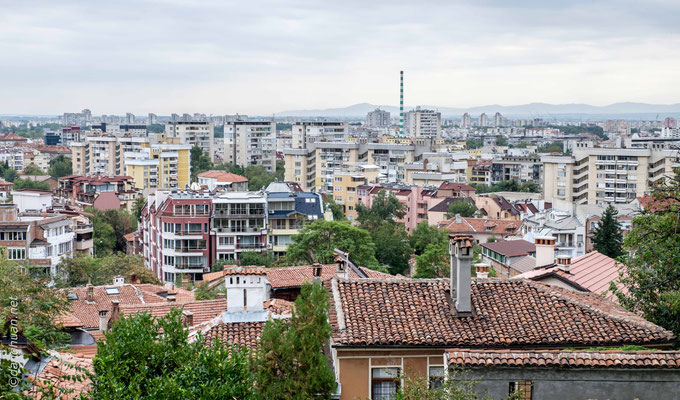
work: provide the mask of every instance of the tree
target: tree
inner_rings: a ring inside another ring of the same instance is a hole
[[[359,265],[374,269],[378,269],[378,262],[375,257],[375,251],[376,247],[368,231],[346,223],[334,221],[316,220],[299,231],[297,235],[292,236],[292,242],[288,247],[285,258],[289,264],[298,263],[311,264],[317,262],[325,264],[334,263],[334,249],[337,248],[342,251],[349,253],[353,261]]]
[[[428,244],[422,255],[416,256],[416,272],[414,276],[416,278],[439,278],[449,276],[449,262],[448,243],[444,241]]]
[[[333,216],[333,220],[338,221],[347,221],[347,217],[344,213],[341,205],[336,203],[334,199],[329,197],[326,202],[326,207],[331,211]]]
[[[29,164],[29,165],[25,167],[22,171],[23,176],[24,175],[36,175],[40,176],[45,175],[44,171],[34,164]]]
[[[421,221],[412,231],[409,240],[411,246],[417,255],[422,255],[428,245],[447,241],[447,234],[434,226],[430,226],[427,221]]]
[[[140,195],[135,200],[132,207],[132,213],[134,216],[137,221],[141,218],[141,214],[143,209],[147,202],[144,196]]]
[[[301,294],[296,300],[290,321],[276,319],[268,321],[263,330],[255,364],[255,378],[256,386],[262,397],[268,399],[327,399],[336,389],[335,376],[323,352],[324,347],[330,339],[332,331],[328,320],[329,296],[328,291],[320,284],[304,283],[301,288]]]
[[[217,272],[221,271],[226,267],[224,266],[236,265],[236,261],[232,259],[217,259],[211,268],[211,272]]]
[[[449,204],[448,211],[446,215],[447,218],[452,218],[458,215],[465,217],[473,217],[477,210],[477,209],[473,202],[467,199],[459,199]]]
[[[617,220],[618,211],[614,207],[610,205],[603,212],[600,222],[593,232],[593,236],[591,240],[593,244],[594,249],[607,256],[613,258],[617,258],[623,254],[622,250],[623,236],[620,226]]]
[[[94,369],[91,394],[92,400],[160,399],[255,399],[254,382],[250,367],[250,356],[247,350],[222,344],[217,341],[208,343],[201,337],[192,342],[188,342],[188,330],[183,327],[181,308],[174,308],[165,317],[155,318],[148,313],[125,316],[115,324],[110,332],[105,334],[105,340],[98,342],[97,355],[93,361]]]
[[[115,254],[101,257],[83,256],[79,256],[63,259],[59,267],[58,285],[62,287],[70,287],[79,286],[90,283],[96,286],[111,284],[115,276],[122,276],[128,278],[134,273],[140,283],[160,284],[160,282],[152,271],[145,267],[143,258],[140,256],[135,256],[122,253]]]
[[[114,250],[116,243],[115,233],[113,227],[101,218],[96,218],[92,218],[93,226],[94,255],[98,257],[103,257],[111,254]]]
[[[17,190],[21,189],[44,190],[49,191],[51,190],[49,186],[46,182],[36,181],[29,178],[24,179],[15,179],[13,188]]]
[[[50,161],[50,167],[48,173],[51,177],[57,178],[64,177],[72,174],[72,163],[70,158],[67,158],[63,155],[59,155]]]
[[[394,194],[390,191],[381,190],[373,199],[371,207],[367,207],[361,203],[357,205],[356,210],[358,215],[357,220],[363,227],[376,226],[386,221],[391,221],[395,219],[403,218],[406,212],[406,206],[398,200]]]
[[[63,332],[58,321],[60,316],[68,312],[68,301],[65,293],[48,286],[49,280],[45,277],[29,274],[30,268],[6,260],[6,254],[1,254],[0,259],[0,318],[3,322],[0,326],[0,336],[6,337],[22,335],[42,349],[52,348],[67,343],[69,339],[69,335]]]
[[[407,374],[404,378],[405,384],[400,386],[395,398],[397,400],[490,400],[491,396],[479,394],[476,387],[482,380],[469,378],[464,370],[460,369],[454,369],[449,372],[448,379],[441,379],[440,383],[436,386],[432,386],[427,378],[411,374]],[[521,389],[518,389],[502,400],[517,400],[527,398]],[[394,377],[400,381],[402,377]]]
[[[527,181],[528,182],[523,182],[520,186],[519,191],[522,192],[528,192],[537,193],[541,191],[541,189],[539,185],[533,182]]]
[[[482,140],[472,138],[468,138],[466,141],[466,148],[470,150],[480,148],[484,145]]]
[[[275,260],[275,258],[273,254],[269,252],[262,253],[260,252],[249,251],[247,252],[243,252],[239,254],[239,262],[241,266],[261,266],[270,267]]]
[[[502,135],[498,135],[496,138],[496,145],[499,146],[507,146],[508,144],[508,139],[507,137]]]
[[[198,174],[213,169],[213,164],[210,155],[206,154],[201,147],[197,146],[193,146],[190,151],[191,173],[191,177],[192,181],[196,181]]]
[[[633,220],[631,231],[625,237],[623,247],[626,252],[621,258],[623,269],[616,283],[610,283],[610,290],[615,293],[621,305],[633,312],[638,313],[648,320],[680,335],[680,250],[680,236],[679,232],[680,222],[680,179],[676,170],[676,176],[666,182],[654,187],[652,193],[653,201],[642,214]]]
[[[257,191],[263,188],[266,188],[269,184],[273,182],[276,176],[272,173],[268,172],[266,168],[261,165],[249,165],[245,170],[245,175],[248,179],[248,189],[252,191]]]
[[[125,210],[117,210],[111,209],[102,211],[89,208],[86,210],[94,215],[93,220],[95,255],[105,255],[111,252],[125,252],[127,248],[127,242],[124,236],[129,233],[134,232],[137,228],[137,219],[129,212]],[[113,246],[109,248],[112,236],[113,240]],[[103,242],[98,243],[99,239]],[[102,249],[103,253],[98,252]],[[109,225],[111,229],[105,226]]]

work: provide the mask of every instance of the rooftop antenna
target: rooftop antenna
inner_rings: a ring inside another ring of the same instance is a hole
[[[399,135],[401,138],[404,134],[404,88],[403,90],[404,84],[404,72],[402,69],[400,72],[400,112],[399,131]]]

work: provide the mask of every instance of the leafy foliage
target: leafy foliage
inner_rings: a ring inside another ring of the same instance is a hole
[[[333,198],[328,198],[325,204],[327,208],[331,211],[333,216],[333,220],[338,221],[346,221],[347,219],[346,215],[344,214],[342,206],[339,204],[337,204]]]
[[[141,214],[143,209],[146,204],[147,200],[143,196],[139,195],[135,200],[132,207],[132,213],[136,220],[138,220],[141,218]]]
[[[427,246],[422,254],[416,257],[416,272],[414,276],[416,278],[437,278],[449,276],[449,259],[448,246],[447,241],[443,240],[438,242],[429,244]]]
[[[249,251],[247,252],[243,252],[239,254],[239,262],[241,266],[262,266],[269,267],[273,264],[276,259],[272,253],[268,252],[263,253],[257,252]]]
[[[388,267],[389,272],[393,274],[402,273],[408,268],[408,264],[412,251],[403,223],[394,221],[405,216],[406,206],[400,202],[392,192],[381,190],[373,199],[371,207],[367,207],[360,203],[357,206],[357,220],[362,228],[367,230],[371,235],[373,243],[381,243],[376,248],[375,256],[379,263]]]
[[[428,245],[442,242],[447,240],[447,236],[446,233],[438,229],[434,226],[430,226],[427,221],[421,221],[413,230],[409,238],[410,245],[414,250],[417,255],[422,255]]]
[[[623,254],[622,250],[623,236],[621,229],[616,217],[619,212],[610,204],[603,213],[599,224],[593,232],[592,242],[595,250],[611,258],[617,258]]]
[[[502,135],[498,135],[496,138],[496,145],[499,146],[507,146],[508,144],[508,139],[507,137]]]
[[[198,174],[212,169],[213,165],[212,161],[210,156],[206,153],[198,146],[193,146],[190,151],[191,175],[191,180],[196,182]]]
[[[48,280],[41,277],[30,274],[27,267],[7,261],[4,254],[0,258],[0,321],[9,321],[13,319],[17,321],[15,327],[19,332],[12,332],[12,323],[0,325],[1,336],[21,333],[30,341],[36,344],[41,349],[51,348],[66,343],[70,336],[62,332],[56,320],[69,309],[66,294],[48,286]]]
[[[359,265],[374,269],[378,269],[378,262],[375,257],[376,247],[368,231],[346,223],[334,221],[316,220],[299,231],[297,235],[292,236],[292,242],[288,247],[286,255],[286,262],[290,264],[301,263],[311,264],[315,262],[326,264],[334,262],[334,249],[336,248],[349,253],[351,258]]]
[[[458,215],[465,217],[473,217],[476,212],[477,212],[477,208],[474,203],[465,199],[459,199],[449,204],[449,207],[446,216],[448,218],[452,218]]]
[[[323,352],[323,347],[330,339],[332,330],[328,318],[329,296],[327,291],[322,285],[305,283],[301,289],[301,295],[296,299],[290,322],[278,319],[268,321],[262,333],[260,345],[257,352],[255,375],[258,390],[264,399],[304,399],[329,398],[336,388],[335,377]]]
[[[111,210],[102,211],[89,208],[86,210],[93,214],[93,223],[95,255],[100,256],[110,255],[113,252],[125,252],[127,247],[127,242],[123,235],[133,232],[137,229],[137,219],[129,212],[125,210]]]
[[[36,165],[31,163],[22,170],[22,174],[25,175],[35,175],[40,176],[45,175],[45,172]]]
[[[484,144],[482,140],[479,139],[469,138],[466,141],[466,148],[470,150],[477,149],[483,147]]]
[[[485,394],[480,394],[476,388],[481,379],[475,379],[469,378],[463,370],[451,370],[448,379],[442,380],[441,385],[435,388],[431,386],[429,381],[424,377],[412,374],[408,374],[404,377],[405,385],[399,388],[395,400],[489,400],[492,398]],[[517,400],[525,398],[521,390],[518,390],[502,400]]]
[[[650,207],[641,215],[633,220],[633,227],[624,240],[623,245],[626,252],[621,258],[624,266],[617,283],[624,288],[617,287],[614,283],[610,283],[610,290],[614,292],[623,306],[632,312],[641,313],[646,319],[680,335],[680,250],[680,179],[676,170],[676,176],[669,181],[654,188],[652,195],[654,199]]]
[[[4,162],[0,163],[0,175],[4,180],[9,182],[13,182],[17,179],[18,175],[18,174],[14,169],[10,168],[7,162]]]
[[[82,256],[78,256],[71,259],[64,259],[60,265],[59,270],[58,284],[63,287],[70,287],[81,286],[89,282],[95,286],[102,285],[111,284],[115,276],[122,276],[128,279],[133,273],[141,283],[161,284],[153,272],[144,266],[144,259],[140,256],[135,256],[122,253],[117,253],[112,255],[102,257]]]
[[[217,259],[211,268],[211,272],[218,272],[223,270],[225,266],[232,265],[236,265],[236,261],[231,259]]]
[[[564,145],[563,143],[559,141],[555,141],[538,147],[536,151],[538,153],[558,153],[563,154],[565,153],[564,149]]]
[[[209,345],[200,337],[192,343],[188,343],[188,332],[183,326],[180,308],[175,308],[163,318],[154,318],[148,312],[122,318],[98,345],[97,355],[94,361],[93,387],[91,394],[93,400],[152,399],[255,399],[253,376],[250,371],[250,357],[248,351],[215,342]]]
[[[482,184],[470,184],[476,189],[476,193],[480,194],[506,191],[513,192],[531,192],[535,193],[540,192],[541,189],[539,185],[533,182],[526,182],[520,183],[516,180],[504,180],[495,185],[490,186]]]
[[[45,190],[49,191],[51,190],[49,186],[46,182],[36,181],[27,178],[23,179],[17,178],[19,179],[15,179],[13,188],[16,190],[21,189]]]
[[[63,155],[59,155],[50,161],[50,167],[48,173],[51,177],[58,178],[67,176],[72,174],[72,164],[71,159],[66,157]]]

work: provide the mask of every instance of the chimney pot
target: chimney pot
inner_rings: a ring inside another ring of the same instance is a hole
[[[88,285],[87,288],[86,301],[91,302],[95,301],[94,300],[94,287],[90,285]]]
[[[314,282],[321,282],[321,276],[322,268],[320,263],[314,263],[312,267],[313,269],[313,278]]]
[[[559,268],[566,272],[569,272],[571,261],[571,257],[567,256],[558,256],[557,259],[557,264]]]
[[[470,235],[450,234],[449,237],[449,246],[451,274],[451,295],[455,300],[455,307],[459,313],[471,313],[471,272],[472,248],[474,241],[473,237]],[[455,287],[455,298],[453,291]]]
[[[476,265],[475,263],[476,276],[483,279],[488,278],[490,268],[488,264],[482,263],[477,263]]]
[[[182,312],[183,320],[183,325],[187,327],[189,327],[193,326],[194,323],[193,322],[194,313],[189,311],[186,311],[186,310]]]
[[[108,324],[107,315],[109,310],[105,309],[101,309],[100,311],[99,309],[99,330],[103,332],[107,330]]]
[[[555,262],[555,238],[550,236],[540,236],[535,238],[536,256],[536,268],[539,268],[554,264]]]

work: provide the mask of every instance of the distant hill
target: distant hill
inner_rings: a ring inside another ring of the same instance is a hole
[[[467,112],[474,118],[479,116],[482,112],[487,113],[491,118],[497,111],[508,117],[540,118],[563,117],[596,116],[628,118],[646,118],[655,119],[655,114],[664,114],[659,117],[680,114],[680,103],[667,105],[627,102],[622,102],[604,106],[594,106],[586,104],[560,104],[532,103],[521,105],[504,106],[500,105],[490,105],[467,108],[438,107],[429,105],[422,105],[421,108],[435,109],[441,112],[444,117],[460,117],[463,113]],[[313,117],[352,118],[364,118],[368,112],[378,108],[389,111],[395,116],[399,114],[399,108],[395,106],[362,103],[340,108],[284,111],[275,115],[280,116]],[[405,111],[412,110],[415,106],[406,106]]]

